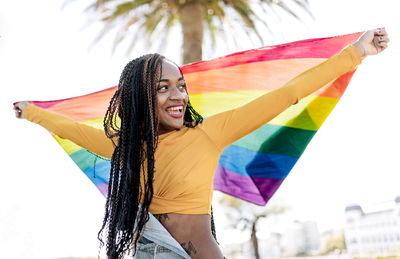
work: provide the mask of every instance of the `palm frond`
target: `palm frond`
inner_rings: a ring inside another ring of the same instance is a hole
[[[299,19],[298,15],[296,13],[292,11],[290,7],[289,7],[282,1],[279,2],[275,4],[278,6],[286,12],[293,16],[294,18]]]
[[[134,16],[131,18],[126,22],[124,27],[118,32],[113,44],[112,51],[114,52],[117,46],[125,39],[128,34],[129,28],[140,20],[140,18],[136,16]]]
[[[90,46],[92,47],[94,45],[98,42],[115,27],[115,24],[110,22],[111,23],[106,23],[103,27],[101,31],[100,31],[92,42]]]
[[[224,3],[219,1],[221,0],[213,0],[207,5],[207,9],[211,9],[213,11],[213,15],[217,16],[222,22],[225,16],[225,12],[223,7],[224,6],[220,5]]]
[[[168,39],[170,32],[171,28],[173,28],[175,23],[178,19],[178,17],[176,14],[170,13],[169,12],[168,17],[167,17],[164,19],[165,21],[164,25],[159,29],[164,32],[163,33],[161,36],[161,41],[160,39],[159,44],[157,50],[159,53],[163,53],[166,48],[168,43]]]
[[[254,17],[256,16],[252,9],[250,7],[249,3],[245,0],[236,0],[231,3],[232,8],[237,12],[248,28],[250,28],[253,33],[257,36],[261,43],[263,43],[263,39],[255,25],[255,22]],[[245,30],[245,33],[249,36],[247,37],[251,38],[249,31]]]
[[[158,6],[158,7],[148,14],[145,15],[145,20],[143,24],[143,25],[148,36],[151,36],[164,17],[163,18],[162,11],[162,6]]]
[[[129,11],[130,12],[138,8],[139,7],[146,5],[151,4],[152,0],[133,0],[135,1],[131,1],[123,3],[122,3],[116,6],[113,12],[109,15],[102,18],[102,20],[106,22],[111,21],[124,16],[129,15]]]
[[[308,0],[294,0],[294,3],[301,7],[301,9],[307,13],[313,20],[314,18],[314,17],[310,10],[309,11],[308,4]]]
[[[128,48],[129,52],[135,45],[138,38],[145,39],[150,46],[152,42],[167,41],[170,27],[173,26],[175,21],[181,21],[177,10],[184,5],[199,0],[95,0],[86,10],[97,13],[104,24],[104,26],[93,42],[96,43],[107,34],[111,31],[117,28],[115,39],[113,45],[113,50],[134,31],[131,44]],[[237,31],[244,32],[251,41],[256,36],[262,44],[264,39],[260,34],[259,26],[265,27],[272,35],[272,29],[268,20],[263,18],[265,15],[278,17],[282,15],[282,12],[276,12],[280,9],[297,20],[301,21],[298,10],[303,10],[312,17],[308,7],[308,0],[201,0],[201,2],[207,12],[204,16],[204,23],[211,38],[211,43],[214,48],[216,46],[217,36],[224,36],[230,34],[234,35]],[[231,38],[235,45],[238,46],[238,40],[234,37]],[[165,43],[160,45],[165,47]],[[68,1],[77,1],[75,0],[65,0]]]
[[[86,7],[85,11],[92,11],[90,10],[96,11],[100,9],[102,9],[103,11],[103,9],[108,2],[112,2],[116,0],[96,0],[95,2],[91,4],[87,7]],[[75,0],[69,0],[72,1],[77,1]]]
[[[254,22],[251,16],[253,12],[252,11],[250,8],[249,4],[246,1],[242,0],[235,0],[230,3],[230,5],[239,15],[248,27],[253,28],[255,28],[254,23]]]

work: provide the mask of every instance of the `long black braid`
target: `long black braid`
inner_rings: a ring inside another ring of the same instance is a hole
[[[111,100],[104,119],[104,127],[107,137],[113,141],[115,148],[111,160],[110,174],[104,219],[98,236],[102,248],[105,243],[107,258],[112,259],[121,259],[129,248],[135,248],[145,225],[149,218],[148,214],[153,195],[153,177],[155,172],[154,163],[155,165],[154,155],[158,141],[158,121],[156,87],[161,76],[162,62],[165,58],[158,54],[149,54],[130,61],[125,67],[121,75],[117,90]],[[184,126],[193,128],[203,121],[202,116],[195,111],[189,101],[184,116]],[[212,218],[212,232],[215,237],[215,230]],[[106,240],[102,241],[105,234]]]

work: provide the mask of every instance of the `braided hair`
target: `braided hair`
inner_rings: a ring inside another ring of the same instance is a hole
[[[144,227],[149,218],[148,214],[153,195],[153,178],[155,170],[154,166],[155,162],[154,156],[158,141],[158,123],[156,86],[161,78],[162,62],[165,58],[158,54],[147,54],[129,62],[124,69],[119,80],[118,88],[111,100],[104,119],[104,127],[107,137],[111,139],[115,147],[111,160],[110,174],[104,219],[98,235],[101,247],[105,245],[107,257],[111,259],[118,259],[123,257],[125,252],[131,247],[135,248]],[[189,101],[184,116],[184,126],[193,128],[203,121],[202,116],[195,111]],[[102,241],[105,234],[106,240]]]

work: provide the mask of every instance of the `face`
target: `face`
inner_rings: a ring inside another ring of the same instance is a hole
[[[184,122],[184,116],[188,100],[188,96],[184,79],[177,66],[168,60],[163,60],[161,78],[156,87],[158,108],[159,124],[159,134],[161,134],[181,128]]]

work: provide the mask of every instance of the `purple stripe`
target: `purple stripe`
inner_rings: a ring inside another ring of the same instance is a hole
[[[251,177],[243,176],[234,172],[228,170],[218,165],[214,179],[214,189],[225,193],[262,206],[266,204],[282,183],[284,179],[275,179],[269,178]]]
[[[109,183],[101,183],[96,186],[100,191],[103,195],[105,197],[107,196],[108,184]]]

